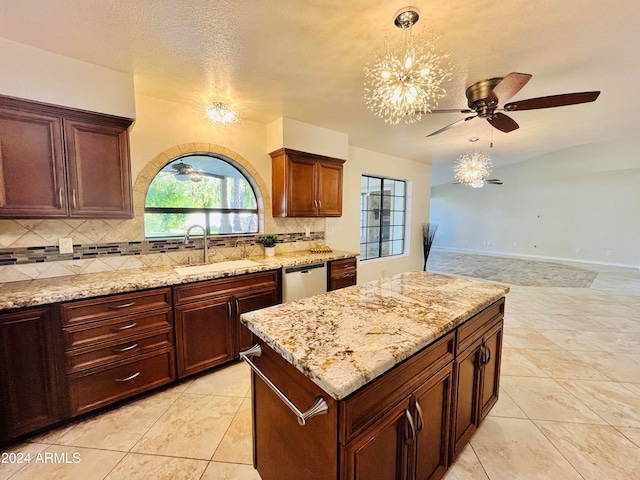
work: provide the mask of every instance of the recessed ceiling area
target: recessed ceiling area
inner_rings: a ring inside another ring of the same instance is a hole
[[[199,107],[206,95],[229,95],[241,103],[247,120],[266,124],[282,116],[345,133],[353,145],[434,165],[434,184],[452,180],[451,163],[470,146],[468,138],[479,137],[473,147],[488,150],[492,128],[479,118],[426,139],[426,135],[465,116],[457,113],[425,115],[419,123],[390,125],[369,112],[363,99],[364,66],[373,60],[375,49],[383,50],[385,35],[394,40],[400,32],[393,24],[395,11],[408,5],[405,0],[308,1],[290,0],[267,1],[235,0],[177,2],[169,0],[57,0],[53,2],[0,0],[0,37],[134,75],[137,93]],[[640,80],[640,65],[635,54],[640,47],[637,31],[640,1],[623,0],[607,6],[596,0],[532,0],[434,0],[412,2],[421,12],[416,29],[430,28],[440,34],[439,47],[449,53],[454,75],[438,108],[467,108],[464,88],[479,80],[520,72],[534,76],[512,100],[599,89],[602,93],[595,103],[542,110],[509,113],[521,128],[509,133],[493,130],[492,160],[496,167],[576,145],[633,137],[638,128],[634,114],[640,110],[640,96],[635,93]]]

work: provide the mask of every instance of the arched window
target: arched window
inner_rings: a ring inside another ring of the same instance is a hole
[[[258,233],[258,211],[256,195],[246,176],[231,160],[221,155],[199,154],[189,154],[174,159],[158,172],[148,188],[145,205],[145,238],[162,238],[183,236],[190,225],[196,224],[204,226],[211,235]]]

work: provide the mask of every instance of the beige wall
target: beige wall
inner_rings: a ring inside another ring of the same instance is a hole
[[[134,81],[132,75],[97,66],[28,46],[6,40],[0,38],[0,61],[3,67],[0,77],[0,94],[48,103],[131,118],[135,118],[136,112],[134,97]]]
[[[459,185],[442,185],[432,188],[432,221],[440,225],[434,245],[439,247],[497,254],[507,254],[640,267],[640,157],[637,152],[637,138],[576,146],[495,170],[491,175],[504,181],[502,186],[487,185],[479,190]]]
[[[360,188],[361,174],[368,174],[400,179],[408,181],[407,225],[408,231],[405,255],[359,262],[358,277],[359,284],[402,272],[422,269],[422,223],[429,222],[429,212],[430,192],[427,186],[431,184],[431,167],[432,166],[351,146],[349,150],[349,157],[344,167],[343,217],[335,219],[328,218],[326,235],[327,243],[337,249],[353,251],[359,251]]]

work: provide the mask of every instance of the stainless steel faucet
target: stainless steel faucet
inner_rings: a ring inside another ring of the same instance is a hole
[[[240,245],[242,245],[242,258],[246,258],[248,255],[246,243],[244,240],[241,239],[236,241],[236,248]]]
[[[200,228],[203,232],[204,254],[204,263],[208,263],[208,237],[206,228],[198,224],[189,226],[186,232],[183,243],[186,245],[189,244],[191,230],[195,228]],[[216,251],[214,246],[214,256]]]

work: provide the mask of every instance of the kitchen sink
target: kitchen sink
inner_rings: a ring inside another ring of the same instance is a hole
[[[247,268],[261,265],[260,263],[250,260],[243,259],[239,260],[233,260],[200,265],[180,267],[174,268],[174,271],[180,275],[188,275],[222,271],[229,270],[234,270],[242,268]]]

